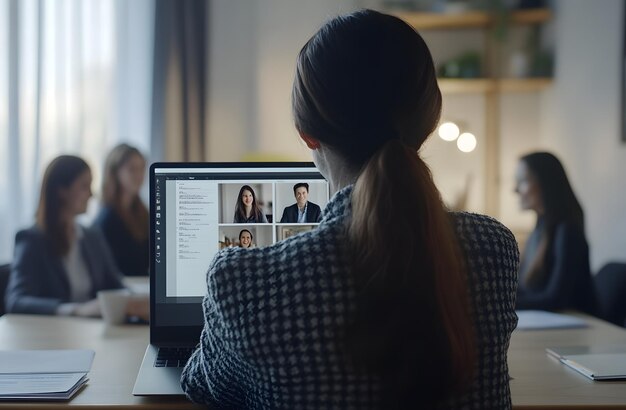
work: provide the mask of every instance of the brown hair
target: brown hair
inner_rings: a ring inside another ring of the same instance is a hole
[[[48,245],[54,254],[63,256],[68,253],[70,246],[70,239],[64,222],[61,218],[61,213],[65,205],[60,195],[61,189],[68,188],[85,172],[90,170],[89,166],[83,159],[76,156],[67,155],[63,155],[53,159],[46,169],[42,182],[38,207],[36,213],[36,224],[43,231]]]
[[[263,213],[257,202],[256,194],[252,187],[248,185],[243,185],[240,189],[237,200],[235,208],[234,221],[235,223],[246,222],[247,220],[245,206],[242,199],[244,191],[248,191],[252,194],[253,200],[251,207],[251,211],[250,216],[255,218],[256,223],[260,223],[263,217]]]
[[[122,143],[113,148],[108,155],[105,161],[105,165],[102,189],[102,200],[104,204],[113,208],[120,216],[129,231],[134,238],[139,241],[144,239],[148,236],[149,228],[149,214],[147,209],[138,194],[133,199],[129,209],[123,208],[121,202],[122,187],[119,180],[118,173],[121,167],[125,165],[127,161],[134,156],[139,156],[145,163],[145,158],[138,149],[127,144]]]
[[[352,195],[352,218],[347,229],[351,267],[357,286],[357,311],[347,330],[346,351],[361,365],[378,374],[382,383],[385,408],[420,403],[430,405],[467,388],[473,379],[476,356],[464,260],[448,214],[428,168],[416,152],[438,123],[441,109],[441,97],[430,52],[420,35],[400,19],[368,9],[332,19],[308,41],[299,54],[292,96],[295,123],[298,130],[315,138],[341,156],[352,168],[361,170]]]
[[[303,187],[306,189],[307,193],[309,192],[309,184],[304,182],[301,182],[296,184],[293,186],[294,196],[296,193],[297,189]]]

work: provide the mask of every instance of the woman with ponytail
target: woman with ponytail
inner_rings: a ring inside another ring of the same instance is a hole
[[[420,35],[400,19],[367,9],[330,20],[305,44],[298,57],[292,95],[295,126],[334,193],[317,228],[268,247],[244,251],[234,248],[219,252],[207,273],[208,292],[204,302],[205,325],[200,346],[184,369],[182,387],[193,401],[234,408],[511,408],[507,356],[508,342],[517,320],[514,310],[518,257],[517,244],[509,231],[495,220],[478,214],[449,214],[418,151],[438,122],[442,105],[431,54]]]

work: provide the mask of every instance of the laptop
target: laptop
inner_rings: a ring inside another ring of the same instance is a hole
[[[286,208],[295,204],[294,184],[305,183],[308,187],[308,200],[324,209],[329,199],[329,186],[312,162],[287,162],[283,163],[155,163],[150,166],[150,186],[150,343],[147,348],[133,390],[133,395],[183,395],[180,385],[180,376],[189,356],[197,346],[204,321],[201,303],[206,292],[206,273],[215,254],[222,248],[232,246],[267,246],[293,235],[315,228],[319,222],[302,222],[282,220]],[[251,190],[264,216],[259,222],[235,223],[235,212],[240,192]]]
[[[626,346],[609,346],[599,345],[597,346],[581,346],[553,347],[545,349],[548,355],[555,358],[565,365],[585,376],[592,380],[598,381],[609,380],[619,380],[626,379]]]

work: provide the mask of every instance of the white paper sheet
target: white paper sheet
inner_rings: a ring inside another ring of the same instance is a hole
[[[0,400],[65,400],[71,398],[87,381],[87,373],[90,369],[95,353],[91,350],[17,350],[13,351],[0,351]]]
[[[89,371],[95,354],[94,350],[22,350],[0,351],[0,374],[39,373],[85,373]]]
[[[86,375],[85,373],[46,373],[44,374],[0,374],[0,397],[10,395],[24,395],[48,393],[66,393]]]
[[[584,320],[573,316],[545,311],[533,310],[520,310],[516,312],[519,318],[516,330],[532,330],[551,329],[582,328],[589,326]]]

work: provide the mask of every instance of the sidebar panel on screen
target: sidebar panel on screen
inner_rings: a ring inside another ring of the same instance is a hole
[[[167,262],[166,297],[170,298],[191,297],[203,297],[206,289],[205,277],[212,257],[217,251],[218,243],[213,239],[217,237],[218,227],[217,182],[208,180],[167,180],[167,187],[168,193],[167,198],[168,205],[167,222],[168,229],[167,240]]]
[[[218,251],[218,244],[215,239],[218,235],[218,194],[217,183],[206,180],[181,180],[176,182],[176,251],[175,288],[167,288],[167,296],[186,297],[203,296],[206,288],[205,277],[212,256]]]

